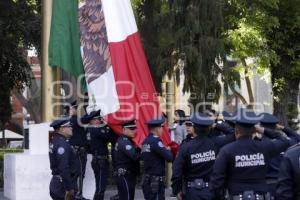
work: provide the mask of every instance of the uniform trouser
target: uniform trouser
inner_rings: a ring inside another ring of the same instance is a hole
[[[124,175],[118,176],[117,175],[116,180],[118,191],[119,200],[134,200],[135,193],[136,177],[135,175],[127,174],[128,175]]]
[[[212,198],[212,194],[210,192],[208,187],[202,188],[187,187],[186,190],[185,194],[183,199],[186,200],[211,200]]]
[[[60,180],[62,179],[56,176],[53,176],[50,182],[50,188],[49,186],[50,195],[53,200],[64,200],[65,198],[66,191],[65,186],[62,180]]]
[[[103,200],[104,198],[104,193],[106,189],[107,182],[109,170],[109,164],[107,159],[98,159],[94,157],[93,157],[91,165],[94,172],[96,187],[94,196],[93,200]]]
[[[85,176],[86,165],[87,161],[87,154],[85,150],[80,150],[77,152],[77,156],[79,157],[80,168],[81,173],[77,180],[77,184],[78,190],[77,196],[82,196],[83,180]]]
[[[271,200],[275,200],[276,193],[277,179],[276,182],[272,181],[268,182],[268,180],[267,179],[267,183],[268,191],[270,194],[270,196]]]
[[[145,200],[165,200],[165,186],[163,181],[159,180],[157,182],[154,177],[150,177],[148,178],[144,178],[142,185],[142,188]]]

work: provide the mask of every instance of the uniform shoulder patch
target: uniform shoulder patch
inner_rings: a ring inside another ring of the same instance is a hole
[[[126,150],[131,150],[132,148],[132,146],[131,145],[127,145],[125,146]]]
[[[59,155],[63,155],[65,151],[66,150],[62,147],[59,147],[57,151],[57,152]]]
[[[163,148],[164,146],[164,144],[160,141],[159,140],[158,145],[159,147]]]
[[[54,146],[52,143],[49,145],[49,153],[51,153],[52,155]]]

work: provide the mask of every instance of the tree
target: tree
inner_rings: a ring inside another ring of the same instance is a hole
[[[33,0],[29,1],[23,0],[8,0],[6,1],[0,1],[0,11],[1,9],[0,18],[0,79],[1,86],[0,99],[2,100],[0,109],[1,117],[0,129],[4,129],[4,127],[10,118],[11,113],[10,96],[12,90],[22,91],[25,86],[29,86],[33,77],[30,76],[30,67],[26,60],[26,50],[34,45],[39,50],[39,38],[40,28],[39,21],[36,10],[38,9],[38,4]]]
[[[223,41],[221,37],[222,29],[222,0],[203,0],[199,1],[183,0],[172,1],[150,0],[143,0],[141,1],[135,1],[135,6],[138,17],[138,23],[146,53],[153,77],[156,83],[157,88],[165,74],[173,75],[175,69],[175,76],[179,81],[179,68],[175,68],[179,60],[184,61],[184,69],[185,79],[183,92],[191,92],[195,98],[189,100],[194,104],[200,102],[217,101],[219,97],[221,89],[219,82],[217,80],[218,74],[217,63],[224,55]],[[213,93],[215,98],[211,99],[207,97],[209,93]]]
[[[176,51],[174,32],[174,18],[171,12],[169,3],[165,1],[157,0],[133,0],[133,6],[136,16],[137,22],[141,35],[141,37],[147,59],[151,72],[157,91],[161,92],[161,82],[163,78],[167,72],[170,76],[173,74],[176,61],[172,53]]]
[[[227,1],[224,7],[224,16],[225,22],[223,34],[226,48],[226,54],[233,58],[237,63],[237,67],[228,67],[227,65],[226,58],[224,58],[224,66],[220,70],[223,80],[225,84],[225,88],[229,87],[234,93],[248,108],[252,108],[255,103],[255,100],[251,84],[251,79],[253,72],[261,74],[265,73],[266,69],[270,68],[271,62],[277,62],[277,57],[273,50],[268,47],[265,35],[265,31],[277,25],[277,19],[267,13],[267,10],[277,8],[276,1],[271,0],[265,1],[252,1],[236,0],[234,1]],[[241,78],[245,80],[249,98],[248,100],[240,93],[235,89],[235,85],[239,85]]]
[[[291,123],[291,118],[296,118],[298,114],[297,105],[297,99],[299,92],[299,80],[300,76],[299,59],[299,40],[295,39],[299,37],[299,22],[300,10],[299,6],[300,1],[270,0],[261,1],[259,0],[248,1],[244,0],[229,0],[225,7],[224,18],[227,23],[225,26],[225,40],[227,47],[227,51],[237,59],[240,64],[238,73],[247,70],[247,72],[251,71],[254,67],[260,71],[264,69],[270,69],[272,79],[274,102],[274,114],[277,115],[284,124]],[[235,73],[236,79],[231,79],[231,84],[239,80],[236,69],[229,69],[230,73],[226,74],[225,78]],[[248,66],[243,62],[244,58],[253,58],[255,66]],[[249,102],[254,102],[249,85],[247,84],[250,96]],[[248,103],[245,99],[243,103]]]
[[[299,113],[298,108],[298,102],[300,75],[300,40],[299,42],[300,34],[300,0],[280,0],[278,3],[278,8],[269,10],[269,13],[278,19],[278,25],[269,30],[266,30],[266,38],[267,38],[269,47],[274,50],[280,61],[272,63],[271,69],[274,97],[274,114],[280,117],[280,120],[286,124],[291,122],[292,118],[297,118]]]

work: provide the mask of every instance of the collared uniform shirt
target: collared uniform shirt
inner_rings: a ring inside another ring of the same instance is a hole
[[[222,146],[231,142],[235,140],[235,136],[232,134],[225,136],[218,136],[210,137],[206,134],[201,134],[194,138],[190,141],[182,145],[175,160],[173,164],[172,185],[173,191],[175,195],[182,190],[182,180],[188,181],[192,181],[196,179],[202,179],[206,182],[209,181],[212,170],[217,154],[219,150]]]
[[[257,192],[265,193],[268,192],[265,178],[271,159],[287,148],[289,144],[289,140],[278,134],[275,139],[269,140],[255,140],[249,137],[243,137],[234,142],[223,147],[218,155],[214,166],[213,173],[211,177],[210,186],[211,191],[218,197],[226,186],[227,186],[230,195],[235,195],[250,190]]]
[[[168,150],[164,145],[159,137],[154,135],[151,132],[142,144],[142,148],[141,155],[142,159],[144,162],[144,173],[149,175],[164,176],[165,174],[165,161],[171,162],[173,160],[173,156],[171,150]]]
[[[289,149],[285,154],[281,163],[279,174],[278,183],[276,193],[276,198],[279,200],[299,200],[300,198],[300,144],[297,144]]]
[[[52,171],[52,175],[57,175],[61,176],[63,182],[67,190],[75,189],[76,188],[75,184],[72,180],[72,178],[78,176],[80,173],[80,169],[78,168],[79,164],[79,160],[74,150],[67,141],[65,137],[59,134],[55,134],[55,135],[49,146],[49,151],[50,167]]]
[[[116,142],[117,138],[117,136],[112,130],[109,126],[105,125],[106,126],[94,127],[91,126],[87,128],[87,139],[89,143],[91,152],[94,155],[103,156],[107,156],[108,154],[108,143],[110,142],[114,144]]]
[[[136,149],[132,140],[128,137],[124,135],[123,135],[119,137],[116,143],[114,148],[115,168],[117,170],[121,168],[123,168],[130,171],[130,172],[134,174],[138,174],[139,168],[138,170],[139,165],[140,155]]]
[[[72,128],[73,134],[69,141],[69,142],[72,146],[76,146],[85,147],[87,144],[86,132],[83,126],[81,126],[78,120],[80,120],[81,119],[77,118],[77,115],[73,115],[70,120],[71,124],[72,124]]]

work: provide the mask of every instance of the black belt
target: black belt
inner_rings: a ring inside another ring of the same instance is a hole
[[[122,176],[130,174],[130,171],[124,168],[118,168],[118,169],[114,171],[113,175],[116,176]]]
[[[162,182],[165,180],[165,176],[159,176],[146,174],[144,176],[145,179],[149,179],[153,180],[151,179],[156,179]]]
[[[93,157],[97,159],[102,159],[100,160],[108,159],[108,155],[101,155],[93,154]]]
[[[85,151],[86,150],[85,147],[81,146],[73,145],[72,147],[74,148],[76,152],[81,151]]]
[[[270,200],[271,198],[269,193],[263,194],[252,191],[245,191],[241,193],[236,195],[230,195],[230,200]]]
[[[187,187],[191,188],[195,188],[199,189],[206,188],[209,186],[209,183],[204,181],[203,179],[196,179],[192,181],[188,181],[187,183]]]

